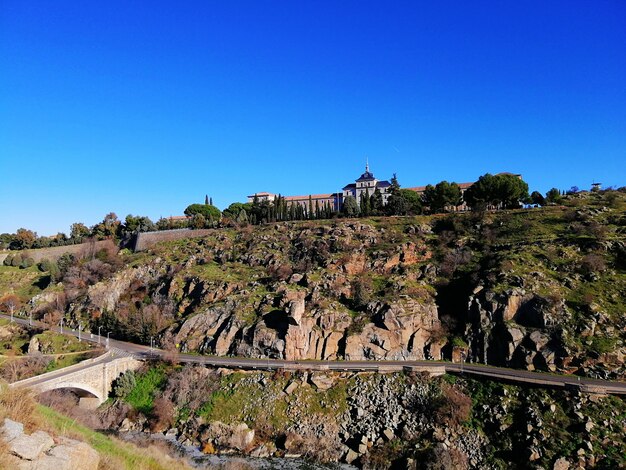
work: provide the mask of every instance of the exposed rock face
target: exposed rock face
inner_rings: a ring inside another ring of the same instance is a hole
[[[205,312],[192,317],[183,323],[179,330],[172,334],[176,343],[181,345],[182,351],[196,351],[221,355],[231,352],[258,357],[269,356],[291,360],[310,359],[423,359],[427,357],[440,357],[440,345],[431,340],[431,332],[439,327],[436,306],[407,299],[390,304],[379,302],[370,304],[367,309],[374,321],[364,326],[362,331],[355,333],[349,331],[352,320],[347,314],[333,310],[307,310],[304,291],[288,291],[284,293],[277,310],[269,312],[253,325],[248,325],[237,317],[238,303],[229,299],[222,306],[209,308]]]
[[[218,447],[233,449],[240,451],[249,451],[254,440],[255,432],[249,428],[244,422],[236,425],[228,425],[217,421],[211,423],[205,428],[200,437],[202,442],[209,442]]]
[[[100,460],[98,453],[88,445],[82,442],[66,438],[59,438],[57,444],[47,432],[37,431],[29,435],[25,434],[22,424],[6,418],[4,424],[0,430],[0,437],[7,445],[10,460],[14,468],[21,470],[72,470],[80,468],[82,470],[97,470]]]
[[[547,299],[534,295],[527,295],[523,289],[512,289],[501,295],[496,295],[488,290],[481,290],[469,298],[468,320],[465,334],[470,344],[470,360],[504,366],[523,368],[530,370],[538,369],[548,371],[555,371],[558,363],[562,363],[567,354],[559,340],[558,319],[569,315],[563,302],[552,304]]]
[[[400,359],[413,360],[424,359],[427,355],[427,346],[430,346],[429,356],[439,358],[440,345],[431,341],[431,332],[439,328],[439,321],[435,304],[426,305],[410,300],[406,300],[389,305],[381,303],[371,304],[370,309],[373,313],[374,323],[367,324],[360,334],[348,336],[346,340],[345,359],[350,360],[375,359]]]

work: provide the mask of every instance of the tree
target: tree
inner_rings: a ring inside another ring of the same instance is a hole
[[[71,225],[70,230],[70,238],[77,240],[81,239],[89,235],[89,228],[83,223],[78,222]]]
[[[156,228],[155,224],[146,216],[134,216],[130,214],[126,216],[124,225],[123,230],[124,233],[132,233],[154,231]]]
[[[543,206],[545,205],[545,199],[541,193],[537,191],[533,191],[531,195],[530,194],[531,203],[536,205]]]
[[[422,200],[419,194],[415,191],[408,189],[400,189],[399,192],[400,196],[406,201],[407,207],[407,214],[417,215],[422,213]]]
[[[562,201],[562,197],[559,190],[556,188],[552,188],[546,193],[546,197],[545,199],[548,204],[560,204]]]
[[[374,192],[370,198],[370,208],[373,215],[377,215],[381,214],[384,208],[383,197],[381,192],[377,187]]]
[[[209,205],[209,200],[208,195],[205,195],[205,205]]]
[[[9,293],[4,295],[0,300],[0,307],[2,307],[4,311],[9,313],[12,317],[15,312],[21,305],[21,300],[17,295]]]
[[[520,202],[528,200],[528,184],[515,175],[507,174],[492,175],[487,173],[479,178],[479,180],[466,190],[464,197],[468,205],[474,209],[488,206],[492,206],[506,208],[515,208],[520,206]]]
[[[359,207],[356,200],[353,196],[346,196],[343,203],[342,213],[347,217],[354,217],[358,216],[359,212]]]
[[[221,213],[215,206],[202,204],[191,204],[185,209],[184,214],[191,217],[197,214],[203,215],[206,220],[211,221],[216,221],[220,219]]]
[[[246,203],[234,202],[227,207],[222,213],[224,217],[232,218],[236,218],[242,210],[244,210],[249,213],[251,212],[252,204],[250,203]]]
[[[462,202],[462,195],[460,187],[455,183],[450,183],[446,181],[441,181],[436,186],[428,185],[424,191],[423,200],[424,204],[429,207],[430,211],[434,213],[444,212],[447,206],[459,206]]]
[[[37,238],[37,234],[30,230],[23,228],[19,228],[16,232],[10,245],[10,248],[15,250],[26,249],[31,248],[35,242]]]

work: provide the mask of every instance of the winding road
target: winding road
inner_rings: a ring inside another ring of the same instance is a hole
[[[559,374],[536,372],[478,364],[462,364],[431,360],[411,361],[336,361],[306,360],[296,361],[276,359],[263,359],[223,356],[213,356],[175,353],[177,362],[202,364],[208,366],[230,368],[276,370],[326,370],[360,372],[364,371],[383,372],[406,371],[424,371],[436,375],[450,373],[474,375],[487,377],[493,380],[517,383],[533,384],[537,386],[578,389],[589,393],[626,395],[626,382],[612,381]],[[138,359],[154,359],[168,357],[169,352],[147,346],[111,339],[88,333],[82,332],[80,336],[82,340],[107,346],[115,355],[131,355]],[[53,327],[53,331],[78,337],[78,332],[67,328]],[[29,326],[29,320],[14,316],[13,321],[19,324]],[[34,326],[49,329],[49,327],[39,322],[33,322]],[[0,314],[0,318],[11,320],[8,315]],[[62,375],[64,369],[55,371]]]

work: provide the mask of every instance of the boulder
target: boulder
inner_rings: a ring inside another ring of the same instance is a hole
[[[319,373],[312,373],[309,380],[311,384],[315,385],[317,389],[322,390],[327,390],[334,385],[334,381],[333,377],[327,374]]]
[[[10,442],[24,433],[24,428],[23,424],[12,420],[5,417],[4,424],[0,429],[4,442]]]
[[[61,444],[52,448],[48,454],[52,458],[64,463],[60,466],[50,468],[54,470],[66,469],[74,469],[79,468],[82,470],[97,470],[100,462],[100,457],[97,451],[91,447],[86,443],[62,437]]]
[[[43,453],[49,450],[54,445],[54,441],[48,433],[41,431],[37,431],[29,435],[23,434],[16,437],[8,443],[8,449],[10,453],[24,460],[35,460]]]

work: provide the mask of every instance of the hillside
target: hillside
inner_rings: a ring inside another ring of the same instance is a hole
[[[20,296],[23,312],[56,324],[62,316],[69,327],[81,324],[111,332],[111,336],[170,349],[173,365],[153,364],[115,384],[115,398],[90,418],[93,426],[105,429],[165,432],[182,444],[201,446],[207,452],[242,452],[262,456],[299,455],[321,461],[346,461],[370,468],[387,468],[391,461],[412,468],[436,468],[441,461],[457,468],[503,468],[522,457],[529,467],[562,468],[577,464],[611,469],[624,465],[624,400],[586,396],[576,392],[544,391],[455,377],[431,380],[413,375],[309,374],[237,374],[176,365],[176,352],[295,359],[443,359],[624,380],[626,373],[626,195],[611,191],[567,197],[562,206],[506,211],[425,216],[293,222],[256,226],[233,226],[208,230],[205,237],[159,243],[142,253],[105,250],[85,260],[63,256],[50,272],[4,267],[0,280]],[[48,397],[43,401],[71,414],[74,407],[63,398]]]
[[[188,352],[296,359],[453,359],[530,369],[573,372],[593,376],[624,377],[624,341],[626,333],[626,195],[614,191],[569,197],[563,206],[498,212],[287,223],[214,229],[202,238],[164,242],[140,254],[102,252],[93,260],[66,259],[51,285],[25,305],[37,317],[65,315],[67,324],[90,324],[93,331],[100,325],[113,336],[149,344],[151,336],[162,347]],[[33,281],[33,271],[4,267],[3,276],[9,278],[23,272],[28,283],[19,287],[26,296],[43,281]]]

